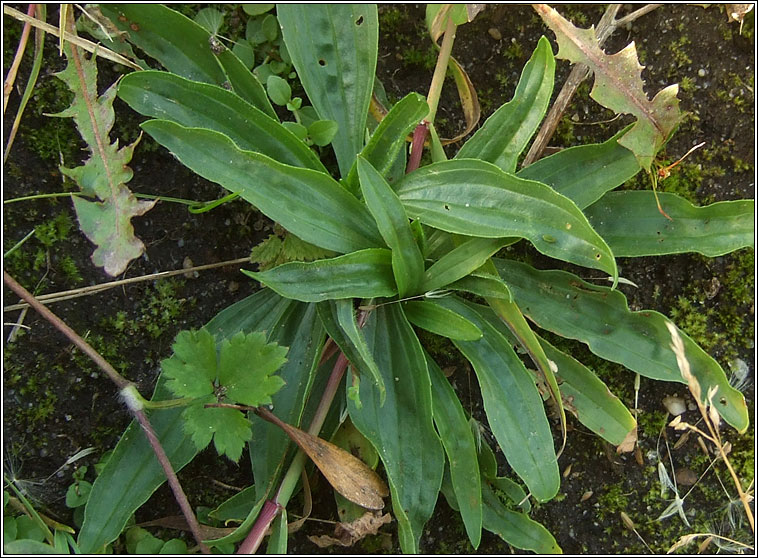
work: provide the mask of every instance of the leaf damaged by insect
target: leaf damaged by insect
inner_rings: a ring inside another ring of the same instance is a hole
[[[656,154],[682,119],[677,96],[678,84],[671,85],[658,92],[651,101],[645,92],[641,74],[643,67],[639,63],[634,41],[616,54],[608,55],[600,49],[594,27],[582,29],[576,27],[547,5],[539,4],[533,7],[556,35],[559,47],[558,58],[566,59],[573,63],[584,63],[594,72],[595,80],[590,96],[601,105],[621,114],[631,114],[637,118],[636,124],[617,141],[632,151],[642,167],[649,171]]]
[[[74,207],[78,217],[81,230],[97,247],[91,257],[94,264],[103,268],[108,275],[116,276],[122,273],[130,261],[142,255],[146,246],[135,235],[130,219],[144,214],[154,206],[155,201],[138,201],[125,184],[131,180],[133,172],[127,165],[140,138],[130,145],[119,148],[118,141],[110,143],[109,135],[115,119],[113,103],[116,93],[116,84],[112,85],[101,97],[97,93],[97,68],[94,55],[88,59],[83,50],[68,42],[64,48],[68,63],[64,70],[56,74],[74,93],[72,104],[67,110],[51,116],[72,117],[81,136],[88,146],[90,156],[82,166],[70,169],[60,165],[60,171],[79,185],[83,194],[94,197],[92,201],[77,196],[73,197]]]

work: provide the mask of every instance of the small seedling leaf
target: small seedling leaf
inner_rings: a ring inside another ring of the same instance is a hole
[[[272,101],[277,105],[284,106],[290,101],[291,95],[291,88],[288,82],[284,79],[275,75],[269,75],[266,81],[267,92]]]
[[[249,4],[242,4],[242,7],[245,13],[251,16],[261,15],[271,10],[276,4],[265,4],[251,3]]]
[[[312,123],[308,128],[308,134],[315,145],[322,147],[328,145],[336,135],[338,130],[338,124],[332,120],[319,120]]]
[[[199,11],[193,20],[213,35],[217,33],[223,23],[224,16],[218,9],[208,7],[210,8],[204,8]]]

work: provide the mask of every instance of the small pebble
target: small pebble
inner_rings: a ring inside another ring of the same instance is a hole
[[[703,76],[704,78],[707,72],[704,68],[700,68],[698,71],[698,76],[702,78]]]
[[[677,416],[683,414],[687,410],[685,402],[682,398],[673,396],[668,396],[663,399],[663,404],[670,414]]]
[[[502,36],[500,32],[497,28],[492,27],[488,29],[488,33],[493,39],[498,41],[502,39]]]
[[[698,478],[697,474],[691,470],[686,468],[681,468],[676,471],[676,482],[683,486],[692,486],[697,482]]]

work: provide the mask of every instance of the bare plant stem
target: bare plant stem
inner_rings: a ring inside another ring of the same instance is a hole
[[[40,314],[92,360],[116,385],[121,393],[129,389],[136,391],[134,384],[123,377],[92,347],[72,329],[51,311],[42,304],[4,270],[4,282],[21,298]],[[168,482],[191,530],[202,552],[209,555],[210,551],[202,541],[199,525],[190,505],[182,489],[171,464],[143,410],[129,406],[144,431],[153,450],[166,475]]]
[[[429,124],[433,123],[436,115],[442,88],[447,70],[455,37],[457,25],[453,21],[449,16],[438,56],[427,99],[430,111],[426,119]]]
[[[433,123],[436,115],[442,88],[449,63],[457,26],[452,20],[452,18],[448,18],[447,26],[443,37],[427,99],[430,111],[426,118],[418,125],[414,131],[410,158],[406,170],[406,174],[412,172],[418,168],[429,128]]]

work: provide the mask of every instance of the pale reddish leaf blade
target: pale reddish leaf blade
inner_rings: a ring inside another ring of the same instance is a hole
[[[655,155],[682,118],[677,97],[678,85],[669,86],[658,92],[651,101],[644,91],[641,73],[643,67],[639,63],[635,46],[633,42],[616,54],[608,55],[600,49],[594,27],[580,30],[558,14],[556,10],[544,4],[538,4],[533,7],[555,34],[559,47],[558,57],[576,63],[586,64],[595,74],[595,82],[590,96],[601,105],[620,114],[631,114],[637,118],[635,125],[618,142],[632,151],[642,167],[649,170]]]

